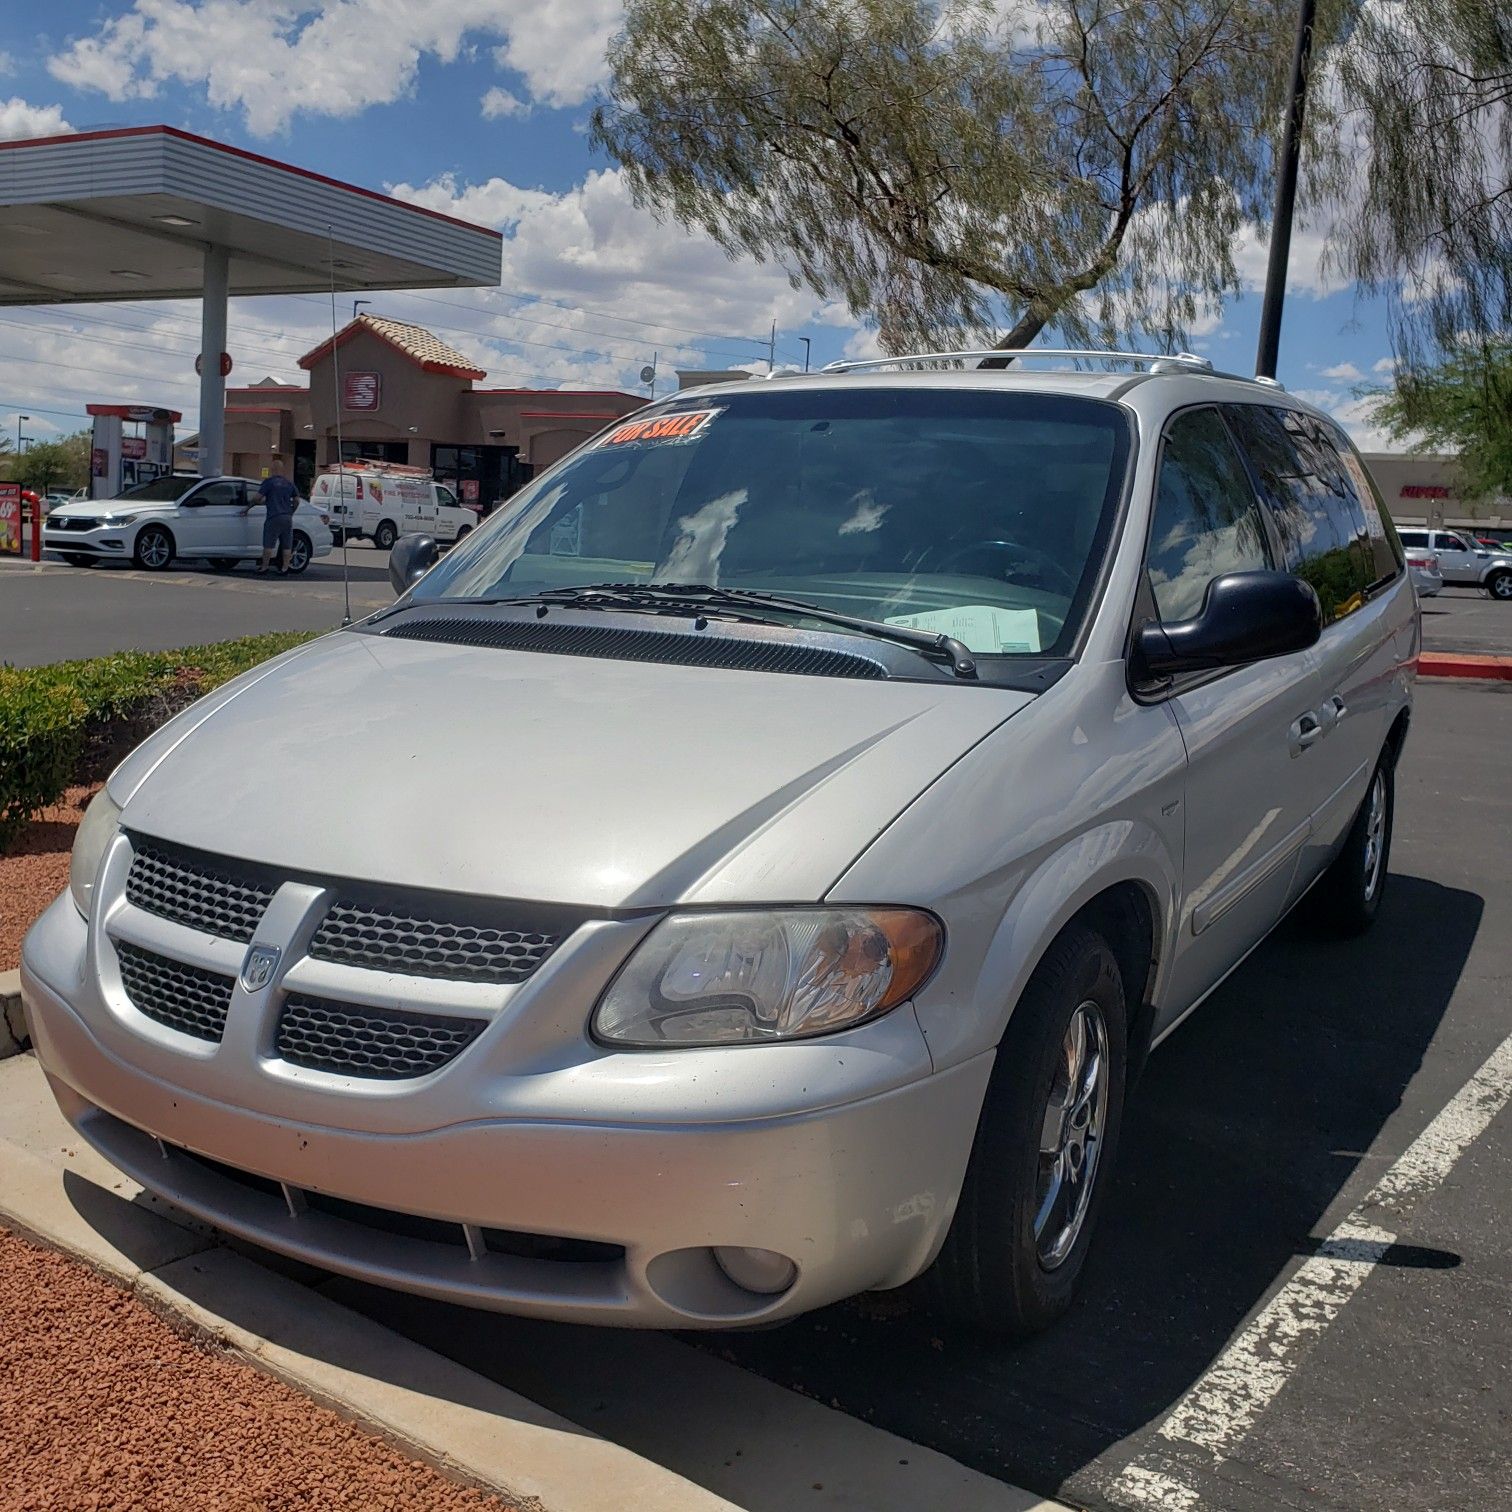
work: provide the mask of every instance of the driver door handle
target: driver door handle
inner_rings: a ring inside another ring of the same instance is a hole
[[[1309,712],[1300,716],[1292,725],[1289,732],[1291,753],[1294,757],[1300,754],[1323,738],[1327,730],[1314,713]]]

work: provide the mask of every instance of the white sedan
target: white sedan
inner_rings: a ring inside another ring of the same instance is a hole
[[[203,562],[223,570],[261,558],[264,509],[257,496],[257,484],[238,477],[201,478],[193,475],[166,475],[132,489],[116,499],[75,502],[54,508],[44,522],[43,545],[72,565],[82,566],[109,560],[128,561],[145,570],[161,571],[177,559]],[[333,548],[328,516],[301,498],[295,514],[289,573],[301,573],[313,557],[328,556]]]

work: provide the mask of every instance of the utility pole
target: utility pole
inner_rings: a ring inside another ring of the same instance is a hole
[[[775,318],[772,322],[768,345],[769,355],[769,374],[775,371],[776,333],[778,329]]]
[[[1256,376],[1275,378],[1277,368],[1279,341],[1286,286],[1310,60],[1313,39],[1316,0],[1299,0],[1292,77],[1279,164],[1256,362]]]
[[[21,451],[22,435],[22,427],[25,422],[29,421],[30,415],[18,415],[17,424],[17,452],[18,457]]]
[[[806,337],[799,337],[798,339],[804,347],[804,373],[810,372],[811,343],[811,339]]]

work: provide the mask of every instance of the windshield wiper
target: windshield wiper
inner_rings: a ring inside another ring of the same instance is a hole
[[[669,609],[752,610],[800,615],[906,646],[934,659],[947,660],[957,678],[976,678],[977,666],[971,650],[956,637],[854,616],[799,600],[753,590],[726,588],[703,584],[609,583],[549,590],[535,596],[533,601],[657,612]]]

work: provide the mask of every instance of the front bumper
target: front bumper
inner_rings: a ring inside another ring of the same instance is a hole
[[[134,526],[100,527],[87,531],[60,530],[44,523],[43,536],[43,550],[72,554],[95,556],[105,559],[129,559]]]
[[[138,1036],[113,1005],[90,964],[90,934],[65,893],[34,927],[23,948],[22,988],[37,1053],[64,1114],[86,1140],[140,1183],[202,1219],[253,1242],[346,1275],[466,1305],[562,1320],[629,1326],[722,1327],[789,1317],[867,1289],[900,1285],[928,1265],[944,1236],[959,1193],[992,1056],[934,1075],[909,1008],[826,1043],[613,1055],[592,1047],[592,1075],[559,1065],[504,1077],[483,1036],[423,1093],[354,1097],[308,1084],[298,1089],[303,1117],[289,1117],[291,1082],[271,1065],[250,1074],[234,1100],[215,1084],[202,1045],[176,1053],[162,1031]],[[715,1245],[772,1249],[796,1263],[797,1280],[776,1298],[747,1291],[727,1279],[711,1255]],[[879,1091],[854,1080],[844,1102],[805,1108],[802,1103],[821,1056],[870,1067]],[[749,1095],[755,1065],[793,1074],[768,1080],[770,1112],[760,1113]],[[915,1075],[900,1082],[900,1059],[916,1053]],[[644,1117],[623,1098],[642,1085]]]

